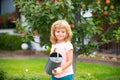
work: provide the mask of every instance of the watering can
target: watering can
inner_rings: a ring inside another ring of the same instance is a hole
[[[54,53],[51,53],[48,59],[47,63],[45,67],[45,70],[47,74],[52,75],[52,70],[53,70],[58,67],[60,67],[62,60],[63,59],[61,54],[56,52],[52,52]]]

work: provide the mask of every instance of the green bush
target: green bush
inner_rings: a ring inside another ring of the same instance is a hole
[[[21,44],[23,43],[22,38],[21,36],[15,35],[10,35],[5,33],[1,33],[0,36],[0,49],[5,50],[17,50],[21,49]]]
[[[5,80],[6,78],[6,72],[4,70],[0,69],[0,80]]]

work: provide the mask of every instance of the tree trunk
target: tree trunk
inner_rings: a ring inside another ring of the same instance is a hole
[[[75,74],[76,72],[76,65],[77,57],[78,55],[76,51],[74,51],[73,56],[73,70]]]

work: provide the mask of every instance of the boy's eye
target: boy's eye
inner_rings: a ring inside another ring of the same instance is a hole
[[[57,31],[58,34],[60,31]]]
[[[59,33],[62,32],[60,33],[65,33],[65,31],[57,31],[55,32]]]

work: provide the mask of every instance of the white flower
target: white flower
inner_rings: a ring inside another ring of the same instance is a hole
[[[26,72],[28,72],[28,69],[25,69]]]

